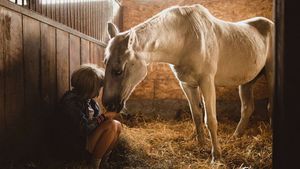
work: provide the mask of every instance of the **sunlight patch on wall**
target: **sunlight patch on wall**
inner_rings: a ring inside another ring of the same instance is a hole
[[[19,5],[22,5],[22,1],[23,1],[23,4],[26,5],[27,5],[27,1],[26,0],[10,0],[10,1]]]

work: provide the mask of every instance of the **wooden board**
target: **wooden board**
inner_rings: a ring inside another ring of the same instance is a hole
[[[5,115],[5,76],[5,62],[4,49],[6,42],[6,37],[4,33],[2,32],[5,32],[6,28],[5,25],[7,24],[1,24],[5,22],[5,15],[2,14],[3,10],[3,7],[0,7],[0,33],[1,31],[0,36],[0,134],[3,135],[6,126]],[[1,137],[0,140],[1,142]]]
[[[23,17],[23,32],[24,54],[24,78],[25,78],[24,82],[25,92],[24,91],[25,97],[25,109],[27,116],[34,116],[40,109],[40,79],[40,43],[40,22],[31,18],[24,16]]]
[[[41,41],[40,34],[40,22],[27,16],[23,16],[23,37],[24,71],[24,107],[24,113],[25,115],[23,119],[24,124],[23,130],[26,130],[22,134],[27,137],[23,143],[25,147],[33,151],[35,151],[34,147],[38,144],[38,140],[41,138],[40,133],[42,132],[41,127],[41,110],[40,87],[40,50],[41,44],[40,39]]]
[[[98,65],[100,67],[104,67],[103,60],[103,48],[100,46],[96,44],[91,42],[90,44],[91,50],[90,49],[91,53],[90,59],[91,57],[91,63]],[[98,103],[100,106],[103,112],[103,109],[104,111],[102,104],[102,91],[103,93],[102,88],[99,95],[100,96],[94,99],[98,102]]]
[[[94,44],[90,42],[90,63],[95,64],[96,64],[95,61],[96,63],[95,58],[96,58],[95,55],[96,55],[95,50],[95,45]]]
[[[57,29],[56,33],[57,53],[57,94],[58,100],[69,88],[69,34],[66,32]]]
[[[4,52],[6,73],[5,86],[5,117],[8,130],[9,129],[16,129],[18,126],[24,111],[24,88],[23,65],[23,57],[22,34],[22,18],[21,14],[16,13],[12,11],[2,8],[1,12],[1,16],[5,18],[3,25],[6,29],[6,34]]]
[[[91,42],[90,44],[92,45],[90,45],[91,49],[91,54],[90,59],[91,57],[91,63],[97,64],[98,66],[103,67],[104,67],[103,58],[103,48],[96,44]]]
[[[90,56],[90,63],[98,65],[96,62],[97,62],[96,59],[97,53],[96,48],[94,43],[90,43],[90,53],[91,51]],[[100,96],[96,98],[95,99],[99,104],[101,101],[101,96]]]
[[[80,67],[80,38],[71,34],[70,37],[70,79],[71,81],[71,76],[74,71]],[[70,86],[71,88],[71,84],[70,82]]]
[[[86,40],[81,38],[81,64],[88,63],[90,63],[91,62],[90,57],[90,42]]]
[[[43,104],[42,104],[45,110],[52,108],[53,108],[56,101],[56,48],[56,29],[53,27],[43,23],[41,23],[41,96]]]
[[[102,46],[95,44],[96,45],[97,55],[97,64],[100,66],[105,68],[104,61],[104,48]]]

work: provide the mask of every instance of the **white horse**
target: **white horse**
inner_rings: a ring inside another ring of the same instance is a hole
[[[110,38],[108,45],[105,51],[105,58],[106,68],[103,95],[103,105],[110,111],[120,111],[124,106],[126,101],[134,89],[145,77],[147,73],[147,64],[154,62],[162,62],[169,63],[173,72],[179,81],[180,85],[188,100],[191,112],[196,128],[199,143],[204,141],[203,129],[204,120],[208,128],[212,143],[212,160],[221,156],[221,149],[217,137],[216,99],[215,86],[238,86],[241,103],[241,119],[234,134],[238,135],[242,134],[254,109],[253,84],[261,74],[265,74],[270,90],[270,100],[269,104],[272,104],[273,78],[273,74],[274,70],[272,49],[273,25],[272,21],[262,17],[257,17],[237,22],[228,22],[216,18],[204,7],[200,5],[195,5],[191,6],[177,6],[166,9],[144,22],[134,27],[127,31],[120,33],[117,27],[113,23],[108,23],[108,31]],[[203,120],[203,113],[200,104],[203,104],[205,115]]]

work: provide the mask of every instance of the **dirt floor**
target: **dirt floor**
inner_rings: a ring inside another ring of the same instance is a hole
[[[231,137],[238,122],[225,117],[219,118],[219,126],[218,133],[223,155],[222,160],[214,164],[210,164],[211,157],[210,152],[210,143],[208,133],[206,132],[206,141],[205,145],[198,145],[193,133],[194,125],[189,114],[183,112],[178,118],[173,120],[151,119],[146,120],[141,116],[135,116],[125,120],[121,120],[123,124],[123,130],[120,136],[120,140],[111,155],[111,157],[108,161],[108,169],[142,169],[146,169],[150,168],[157,169],[175,168],[192,169],[220,168],[233,169],[235,168],[268,169],[272,168],[272,132],[267,121],[254,118],[251,119],[249,127],[244,136],[237,138]],[[49,160],[42,162],[33,161],[21,163],[13,162],[6,167],[13,169],[18,168],[33,169],[37,168],[46,169],[86,169],[84,162],[66,162]]]

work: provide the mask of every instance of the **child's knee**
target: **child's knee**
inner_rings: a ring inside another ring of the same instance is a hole
[[[113,120],[109,120],[105,123],[107,124],[107,128],[106,128],[109,132],[113,132],[114,133],[119,134],[121,130],[121,123],[119,121]]]

